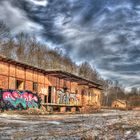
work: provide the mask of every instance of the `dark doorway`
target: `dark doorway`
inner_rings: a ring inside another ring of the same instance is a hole
[[[51,103],[51,99],[52,87],[50,85],[48,88],[48,103]]]
[[[71,112],[71,107],[66,107],[66,112]]]
[[[76,107],[76,112],[80,112],[80,108],[78,107]]]
[[[60,112],[60,107],[58,106],[54,106],[53,109],[54,112]]]
[[[81,102],[83,106],[84,104],[84,100],[85,90],[82,90],[81,93]]]
[[[44,103],[47,103],[47,96],[45,94],[44,99]]]

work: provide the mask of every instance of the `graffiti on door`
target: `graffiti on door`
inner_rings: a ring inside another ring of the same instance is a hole
[[[32,93],[32,92],[27,91],[23,91],[9,90],[1,90],[0,93],[0,108],[3,109],[10,109],[14,110],[17,109],[21,110],[22,109],[35,108],[39,108],[40,106],[40,99],[37,95]]]

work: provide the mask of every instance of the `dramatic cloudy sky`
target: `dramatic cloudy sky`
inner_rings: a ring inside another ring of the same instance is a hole
[[[35,34],[39,41],[46,42],[51,47],[58,47],[63,49],[65,53],[66,53],[78,63],[86,60],[90,62],[99,72],[105,78],[115,79],[119,81],[129,88],[134,86],[136,87],[140,87],[140,0],[0,0],[0,20],[4,20],[7,25],[11,30],[15,34],[23,31],[27,33]]]

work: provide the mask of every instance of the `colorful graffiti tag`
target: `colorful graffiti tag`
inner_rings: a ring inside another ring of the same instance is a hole
[[[5,91],[1,90],[0,93],[0,108],[5,110],[10,109],[14,110],[17,109],[22,109],[35,108],[39,108],[40,106],[40,102],[41,102],[39,97],[35,94],[31,93],[33,92],[26,91],[22,91],[8,90]]]
[[[62,90],[64,89],[59,89],[58,91],[57,89],[57,94],[58,98],[57,103],[60,104],[69,104],[72,105],[70,104],[78,105],[80,102],[80,96],[77,94],[66,91]]]

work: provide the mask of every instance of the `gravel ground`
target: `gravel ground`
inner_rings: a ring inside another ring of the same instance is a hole
[[[0,114],[0,140],[19,140],[23,139],[32,140],[67,140],[102,140],[140,140],[140,111],[129,111],[109,110],[102,110],[102,113],[90,114],[86,114],[64,115],[13,115],[9,115],[5,113]]]

